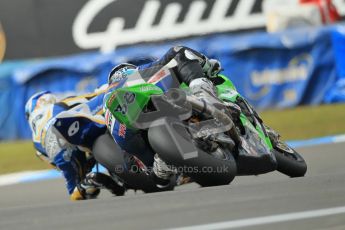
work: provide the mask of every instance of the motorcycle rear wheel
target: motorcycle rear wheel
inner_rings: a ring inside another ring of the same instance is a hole
[[[141,190],[146,193],[151,193],[156,192],[173,190],[176,183],[175,177],[171,179],[171,183],[167,187],[163,188],[158,188],[152,178],[152,176],[147,174],[143,172],[138,173],[129,171],[123,169],[126,164],[124,152],[114,141],[110,134],[107,133],[97,138],[94,144],[93,149],[93,155],[97,162],[104,166],[110,173],[115,175],[119,177],[124,183],[126,189]]]

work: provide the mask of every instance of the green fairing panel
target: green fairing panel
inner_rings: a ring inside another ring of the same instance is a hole
[[[189,88],[187,84],[183,82],[180,86],[180,89],[188,90]]]
[[[223,75],[220,75],[218,76],[225,80],[222,84],[216,86],[217,90],[218,97],[222,100],[226,101],[230,101],[234,103],[236,102],[238,96],[240,96],[240,95],[237,91],[233,83],[227,77]]]
[[[224,75],[217,75],[226,81],[220,86],[224,86],[236,91],[237,91],[235,86],[229,78]]]
[[[163,94],[163,91],[158,87],[152,84],[144,83],[146,84],[142,84],[129,87],[121,88],[114,91],[108,98],[106,102],[106,106],[114,117],[121,123],[125,125],[130,128],[134,128],[134,124],[144,108],[150,100],[151,95],[158,95]]]
[[[238,97],[242,96],[237,92],[236,88],[229,78],[223,75],[219,75],[219,77],[223,78],[225,80],[221,85],[217,85],[217,91],[218,97],[222,100],[226,101],[230,101],[234,103],[236,103]],[[269,149],[273,149],[272,144],[269,138],[269,137],[266,136],[264,132],[260,126],[254,127],[252,124],[244,114],[243,115],[242,113],[240,118],[243,125],[247,127],[253,131],[258,133],[259,137],[266,143]]]
[[[255,128],[253,125],[244,114],[241,114],[240,117],[241,122],[244,126],[248,128],[254,132],[257,133],[261,140],[265,141],[264,142],[271,151],[273,147],[271,142],[269,138],[269,137],[266,136],[264,132],[258,124]]]

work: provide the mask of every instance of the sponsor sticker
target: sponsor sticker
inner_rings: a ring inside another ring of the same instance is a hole
[[[148,80],[148,83],[156,83],[163,79],[165,77],[169,75],[170,74],[169,71],[165,70],[167,69],[163,69],[159,71]]]
[[[123,138],[125,138],[126,134],[126,126],[122,124],[120,124],[119,127],[118,136],[119,136]]]

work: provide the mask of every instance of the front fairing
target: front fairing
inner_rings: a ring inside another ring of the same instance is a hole
[[[105,103],[106,116],[106,120],[109,128],[110,123],[110,119],[115,119],[122,124],[129,128],[135,129],[137,120],[150,100],[152,95],[160,95],[164,92],[158,87],[152,84],[146,83],[129,87],[121,88],[116,90],[110,94]]]
[[[238,92],[233,84],[226,76],[222,75],[219,76],[225,81],[223,83],[216,86],[218,96],[222,101],[234,103],[236,104],[237,100],[242,97]],[[272,148],[272,144],[269,138],[264,131],[262,126],[261,125],[257,125],[254,127],[253,125],[243,113],[241,113],[240,119],[243,126],[245,126],[248,130],[252,130],[254,135],[258,137],[260,142],[263,147],[268,149],[269,153],[270,152]]]

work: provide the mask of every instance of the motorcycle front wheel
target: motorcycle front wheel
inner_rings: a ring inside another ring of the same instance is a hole
[[[288,176],[293,177],[302,177],[306,174],[307,170],[307,165],[305,161],[302,156],[298,153],[293,148],[289,147],[286,143],[279,141],[274,147],[273,151],[277,161],[277,171],[278,171]]]

